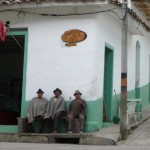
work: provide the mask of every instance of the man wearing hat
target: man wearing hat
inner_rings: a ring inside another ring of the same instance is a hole
[[[45,116],[45,118],[50,118],[51,120],[52,125],[53,125],[52,127],[54,131],[54,133],[57,133],[58,131],[58,129],[60,118],[63,114],[63,112],[66,112],[66,104],[64,98],[61,96],[62,92],[59,88],[57,88],[53,91],[54,95],[53,98],[52,96],[48,104],[47,108],[47,112]]]
[[[34,121],[34,119],[39,118],[40,120],[40,131],[38,132],[42,132],[44,125],[44,115],[45,115],[48,102],[48,100],[47,99],[43,97],[43,93],[45,93],[40,89],[35,93],[37,93],[37,97],[32,98],[32,99],[29,104],[29,106],[27,110],[27,113],[28,123],[30,123]]]
[[[72,133],[73,129],[74,120],[77,119],[79,119],[80,123],[80,133],[83,133],[83,129],[85,120],[86,113],[85,110],[86,104],[85,100],[81,99],[81,97],[82,93],[78,90],[76,90],[74,94],[75,98],[75,99],[71,101],[69,108],[68,114],[69,124],[69,132],[67,133]]]

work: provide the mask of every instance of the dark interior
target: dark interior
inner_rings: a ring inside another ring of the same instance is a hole
[[[16,125],[17,123],[17,117],[19,117],[20,116],[21,108],[22,88],[23,70],[24,45],[24,43],[25,37],[22,35],[8,35],[6,38],[6,40],[4,42],[0,41],[0,125]]]
[[[79,142],[80,138],[55,138],[55,142],[58,143],[72,144],[79,144]]]

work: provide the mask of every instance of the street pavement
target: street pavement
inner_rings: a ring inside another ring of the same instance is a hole
[[[117,143],[117,145],[106,146],[98,145],[88,145],[70,144],[50,144],[32,143],[20,143],[4,142],[0,142],[0,150],[78,150],[76,149],[81,150],[150,150],[150,119],[147,120],[147,121],[134,130],[132,132],[129,136],[128,134],[128,139],[125,141],[121,141]]]
[[[117,144],[119,145],[123,145],[126,146],[126,145],[130,146],[129,145],[133,146],[137,145],[135,146],[150,146],[150,119],[149,119],[141,125],[129,135],[127,140],[125,141],[121,141]]]
[[[128,134],[128,139],[125,141],[123,141],[117,142],[117,145],[105,146],[99,145],[88,145],[70,144],[61,144],[55,143],[57,144],[53,144],[47,143],[49,144],[33,143],[22,143],[4,142],[0,142],[0,150],[78,150],[76,149],[81,150],[150,150],[150,119],[147,118],[149,118],[150,111],[150,107],[146,107],[148,108],[143,111],[143,120],[145,121],[134,130],[132,132],[129,136]],[[96,136],[100,136],[112,139],[115,141],[117,141],[117,137],[119,137],[119,126],[114,126],[112,127],[107,129],[107,128],[102,129],[94,135]],[[0,141],[4,141],[4,138],[3,140]]]
[[[149,146],[127,146],[129,145],[123,146],[106,146],[90,145],[81,145],[65,144],[45,144],[29,143],[0,143],[0,150],[149,150],[150,148]]]

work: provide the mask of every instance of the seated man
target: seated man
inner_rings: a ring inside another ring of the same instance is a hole
[[[53,91],[55,96],[52,97],[49,102],[47,108],[47,112],[45,116],[45,118],[50,118],[51,120],[52,125],[53,123],[53,127],[52,127],[54,131],[54,133],[57,133],[58,131],[58,129],[60,118],[63,114],[63,112],[66,112],[66,106],[64,98],[61,96],[62,92],[59,88],[57,88]]]
[[[69,132],[67,133],[72,133],[73,131],[74,118],[75,119],[79,119],[80,123],[80,133],[83,133],[83,129],[85,120],[86,113],[85,112],[86,103],[85,100],[81,99],[81,97],[82,93],[78,90],[76,90],[74,94],[74,95],[76,99],[72,100],[69,107],[68,117],[69,121]]]
[[[44,115],[45,115],[48,102],[46,98],[43,97],[43,93],[45,93],[40,89],[35,93],[37,93],[37,97],[35,97],[30,101],[29,106],[27,110],[27,113],[28,123],[30,123],[34,121],[34,119],[39,118],[40,120],[40,132],[39,130],[40,134],[43,130],[44,124]]]

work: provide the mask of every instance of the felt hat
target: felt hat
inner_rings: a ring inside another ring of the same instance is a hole
[[[40,88],[36,93],[44,93]]]
[[[74,95],[78,94],[82,95],[82,93],[78,90],[76,90],[74,94]]]
[[[62,91],[58,88],[57,88],[53,91],[54,95],[56,91],[59,91],[61,95],[62,93]]]

